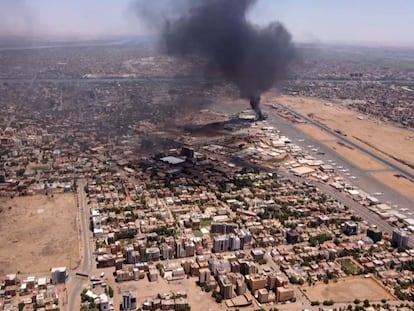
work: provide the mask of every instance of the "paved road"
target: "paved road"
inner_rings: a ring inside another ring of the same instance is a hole
[[[84,191],[85,181],[80,179],[78,182],[78,203],[80,219],[79,218],[82,243],[83,254],[81,259],[81,263],[77,271],[78,272],[90,275],[89,274],[92,268],[93,261],[92,254],[89,224],[90,211],[87,205],[87,200],[86,195]],[[79,309],[80,301],[80,295],[82,291],[85,279],[78,277],[74,274],[72,276],[72,282],[73,282],[70,294],[68,299],[67,310],[70,311]]]

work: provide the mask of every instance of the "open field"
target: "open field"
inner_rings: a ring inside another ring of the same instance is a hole
[[[388,300],[396,300],[393,296],[372,278],[355,277],[344,279],[340,279],[336,283],[332,281],[328,284],[321,283],[310,287],[303,287],[303,289],[310,300],[315,301],[333,300],[335,302],[351,302],[358,298],[358,299],[363,300],[367,299],[371,301],[379,301],[384,298]]]
[[[195,284],[197,278],[193,278],[176,281],[170,283],[160,277],[154,282],[150,282],[146,276],[143,280],[121,283],[115,283],[111,274],[111,272],[106,273],[106,275],[110,276],[108,282],[114,288],[116,293],[121,293],[124,291],[138,291],[137,303],[140,307],[144,301],[155,298],[158,293],[175,292],[187,292],[187,298],[192,310],[226,310],[224,302],[221,304],[217,304],[211,296],[211,292],[209,293],[203,292],[200,287]],[[117,306],[121,303],[122,296],[117,295],[113,305]],[[113,271],[110,268],[108,271]]]
[[[332,140],[335,138],[331,135],[323,131],[317,127],[311,124],[306,124],[303,123],[295,125],[299,128],[299,129],[316,139],[321,141],[326,140]]]
[[[285,96],[275,96],[274,99],[305,115],[310,115],[315,120],[334,130],[339,130],[347,135],[347,138],[360,145],[372,150],[382,156],[386,157],[401,167],[410,171],[409,167],[384,155],[387,154],[404,161],[410,165],[414,165],[414,131],[409,129],[400,128],[392,125],[386,124],[365,116],[361,120],[357,118],[362,115],[347,108],[340,103],[332,104],[325,100],[313,98]]]
[[[70,260],[73,268],[79,262],[79,249],[76,218],[76,197],[72,194],[60,194],[53,198],[42,195],[22,197],[1,200],[0,205],[1,212],[0,223],[0,275],[19,272],[23,274],[29,273],[38,274],[48,272],[51,267],[64,266],[68,267]]]
[[[398,177],[394,175],[396,174],[392,172],[379,172],[377,173],[372,173],[373,178],[374,177],[391,188],[395,190],[408,198],[414,200],[414,183],[407,179],[402,177]]]
[[[360,151],[353,149],[351,149],[343,145],[338,144],[338,141],[332,142],[324,142],[324,144],[338,153],[343,157],[356,166],[361,169],[366,170],[379,170],[386,169],[387,167],[369,156],[365,154]]]

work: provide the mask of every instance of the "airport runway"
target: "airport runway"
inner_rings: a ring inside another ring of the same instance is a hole
[[[380,182],[371,175],[372,171],[368,170],[364,171],[354,165],[345,158],[341,156],[318,140],[313,138],[294,126],[290,121],[288,121],[277,115],[276,111],[274,112],[269,111],[269,115],[268,122],[280,131],[282,135],[289,137],[292,141],[310,154],[316,158],[321,160],[328,164],[331,163],[335,163],[337,168],[339,166],[349,170],[350,177],[341,172],[336,172],[351,184],[376,197],[383,203],[389,204],[392,208],[397,210],[409,218],[414,218],[414,202],[400,193]],[[316,148],[326,154],[323,155],[317,154],[310,149]],[[350,179],[351,175],[357,177],[357,179]],[[379,196],[374,194],[379,192],[383,194]],[[400,209],[406,209],[408,210],[404,212],[401,212]],[[332,162],[327,161],[332,160]]]
[[[298,129],[294,124],[278,115],[276,110],[265,108],[264,112],[268,114],[267,123],[279,130],[281,135],[285,135],[289,138],[297,145],[314,157],[323,161],[328,164],[335,164],[336,169],[339,166],[349,170],[349,177],[340,171],[336,173],[350,183],[363,191],[374,196],[381,202],[389,205],[407,218],[414,218],[414,202],[393,189],[390,188],[373,177],[370,170],[362,170],[354,165],[345,158],[316,139]],[[386,232],[392,232],[393,227],[374,213],[353,200],[348,196],[343,193],[336,191],[328,185],[321,183],[317,183],[317,187],[329,194],[339,201],[353,209],[356,213],[363,217],[368,223],[376,225],[380,229]],[[232,106],[228,105],[224,107],[220,105],[214,105],[212,109],[220,112],[224,112],[230,114],[236,114],[242,111],[239,105]],[[315,148],[325,153],[322,155],[311,150]],[[342,140],[342,136],[338,138],[332,135],[332,141]],[[350,179],[353,175],[357,179]],[[380,195],[373,195],[376,193],[383,193]],[[246,110],[248,107],[248,103],[246,103]],[[410,238],[410,245],[412,243]]]
[[[331,135],[336,139],[342,141],[355,149],[360,151],[383,164],[392,169],[405,176],[412,181],[414,181],[414,175],[389,161],[373,152],[356,144],[342,135],[339,134],[325,126],[304,115],[299,113],[285,105],[279,103],[277,104],[292,114],[295,115],[304,120],[308,123],[313,125],[317,127],[323,131]]]

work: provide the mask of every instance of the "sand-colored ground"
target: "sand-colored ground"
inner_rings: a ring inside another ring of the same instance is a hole
[[[371,301],[379,301],[384,298],[388,300],[397,300],[390,293],[373,279],[371,278],[355,277],[344,279],[340,279],[336,283],[332,281],[328,284],[321,283],[310,287],[303,287],[307,296],[308,296],[311,301],[318,301],[322,302],[325,300],[332,300],[335,302],[352,302],[356,299],[364,300],[367,299]]]
[[[362,120],[357,118],[362,115],[338,103],[332,104],[325,100],[312,98],[285,96],[272,97],[302,114],[307,115],[312,114],[312,118],[334,130],[339,130],[347,134],[347,138],[367,148],[371,148],[361,141],[367,142],[379,150],[371,149],[384,157],[384,153],[396,157],[414,165],[414,130],[401,128],[391,125],[363,116]],[[396,161],[396,164],[408,170],[408,167]]]
[[[76,200],[74,194],[55,194],[53,198],[42,195],[35,196],[19,197],[12,199],[1,199],[0,204],[0,275],[19,272],[23,274],[43,274],[49,271],[51,267],[68,266],[70,260],[73,268],[79,261],[79,249],[76,216]]]
[[[195,284],[197,278],[184,279],[179,281],[169,282],[159,277],[157,282],[150,282],[146,276],[144,279],[137,281],[121,283],[116,283],[112,284],[112,281],[107,282],[115,289],[115,293],[121,293],[125,291],[138,291],[137,303],[140,306],[147,300],[153,299],[158,293],[175,292],[187,292],[187,298],[192,310],[226,310],[224,302],[221,304],[217,304],[211,296],[211,293],[206,293],[202,291],[200,287]],[[115,295],[114,305],[117,306],[121,303],[122,295]]]
[[[324,144],[335,151],[350,162],[359,168],[365,170],[379,170],[386,169],[386,166],[375,160],[369,156],[366,155],[360,151],[353,149],[351,149],[345,146],[340,144],[336,141],[332,142],[324,142]]]
[[[397,173],[391,172],[379,172],[377,173],[372,173],[373,178],[374,177],[391,188],[397,191],[408,198],[414,200],[414,183],[407,179],[402,177],[398,177],[394,175]]]
[[[301,130],[307,134],[318,140],[332,140],[335,138],[331,135],[323,131],[317,127],[311,124],[297,124],[296,126]]]
[[[134,281],[118,283],[116,282],[112,273],[114,268],[109,268],[101,269],[97,269],[90,275],[98,275],[104,271],[106,283],[113,288],[115,293],[114,300],[115,311],[122,301],[122,293],[130,291],[138,293],[138,305],[141,306],[143,302],[155,297],[159,293],[172,292],[186,292],[188,300],[192,310],[208,310],[212,311],[229,310],[235,310],[235,308],[231,309],[228,309],[224,300],[221,304],[217,304],[211,296],[211,292],[207,293],[202,291],[200,287],[195,283],[198,281],[198,277],[192,277],[173,282],[169,282],[159,277],[157,282],[149,282],[147,277],[138,281]],[[271,307],[276,307],[280,310],[288,311],[293,310],[302,310],[302,304],[301,295],[297,295],[297,300],[295,303],[277,304],[278,305],[271,303],[263,305],[266,310]],[[259,309],[259,307],[253,299],[253,303],[251,306],[239,308],[240,310],[253,311]],[[182,260],[173,260],[169,261],[178,263]]]

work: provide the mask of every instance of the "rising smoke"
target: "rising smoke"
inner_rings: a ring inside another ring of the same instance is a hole
[[[250,103],[260,120],[264,118],[259,106],[260,100],[260,94],[272,87],[275,83],[285,77],[290,63],[294,57],[294,46],[289,33],[282,24],[275,22],[262,29],[248,21],[246,15],[256,0],[194,0],[190,1],[180,0],[180,12],[168,10],[163,11],[171,14],[165,15],[163,25],[160,29],[167,53],[184,57],[193,56],[194,54],[203,56],[220,71],[224,78],[232,82],[239,88],[241,97],[250,99]],[[141,18],[142,8],[148,11],[148,2],[143,8],[143,1],[136,0],[135,6]],[[172,1],[164,0],[164,5]]]

